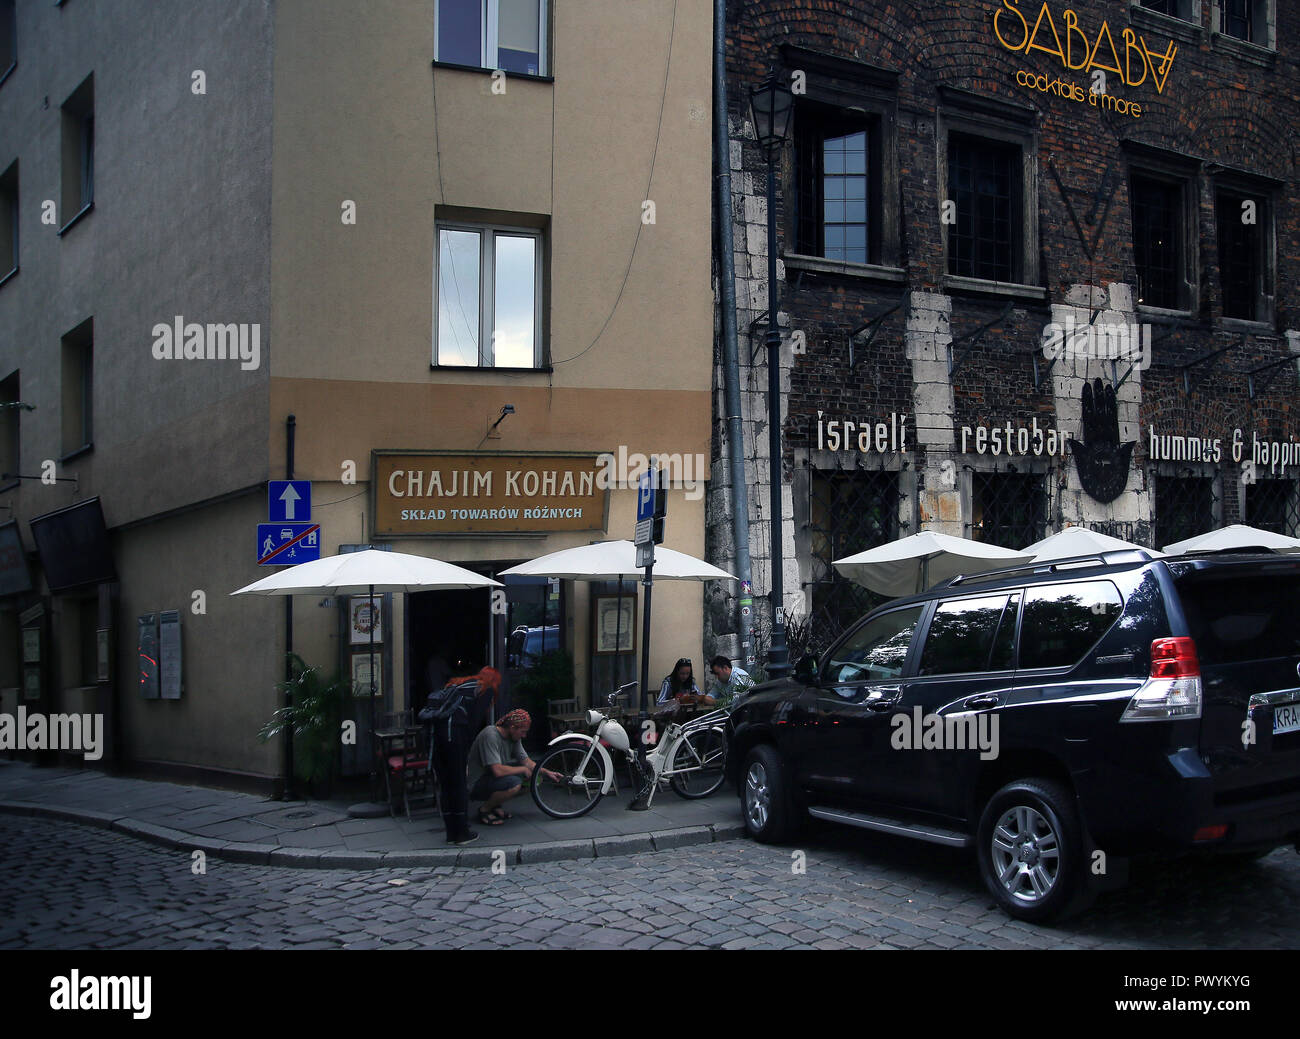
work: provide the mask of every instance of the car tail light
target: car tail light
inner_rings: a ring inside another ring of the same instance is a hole
[[[1227,829],[1227,824],[1219,824],[1200,828],[1196,831],[1193,837],[1193,842],[1201,842],[1221,840],[1226,837]]]
[[[1194,642],[1190,637],[1156,639],[1151,646],[1150,678],[1134,693],[1120,720],[1126,722],[1200,718],[1201,714],[1202,694],[1199,663]]]

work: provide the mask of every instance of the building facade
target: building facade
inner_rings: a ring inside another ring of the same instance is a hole
[[[758,1],[728,5],[728,125],[741,375],[746,430],[766,424],[766,164],[747,108],[749,91],[772,69],[794,93],[790,138],[778,154],[776,205],[782,356],[784,600],[795,648],[824,642],[878,600],[835,573],[830,561],[927,528],[1016,549],[1077,523],[1154,548],[1236,521],[1295,535],[1300,527],[1297,279],[1300,251],[1296,145],[1300,68],[1289,46],[1300,31],[1300,12],[1271,0],[1007,0],[940,4],[855,1],[828,5]],[[755,589],[770,589],[766,436],[745,435]],[[725,427],[719,422],[709,531],[718,565],[734,560]],[[710,639],[739,655],[731,603],[709,611]]]
[[[11,37],[17,60],[0,86],[0,152],[16,269],[0,287],[0,366],[5,372],[5,505],[16,563],[0,607],[4,709],[107,711],[116,763],[269,785],[283,770],[282,748],[255,738],[278,703],[273,683],[283,676],[286,624],[283,601],[228,593],[270,572],[259,560],[374,545],[455,562],[490,575],[545,552],[633,534],[636,455],[668,455],[685,478],[669,496],[668,545],[702,556],[710,437],[709,132],[709,9],[700,0],[627,5],[541,0],[404,0],[373,10],[350,2],[50,4],[17,0]],[[369,631],[375,629],[386,710],[423,701],[433,656],[459,667],[519,664],[525,628],[571,653],[580,697],[633,672],[634,652],[598,652],[598,609],[607,614],[605,585],[511,582],[503,594],[444,592],[385,596],[371,615],[343,596],[296,596],[292,648],[311,664],[341,669],[366,687]],[[700,651],[702,589],[681,583],[656,594],[652,675]],[[269,499],[268,480],[310,480],[311,504]],[[42,221],[45,198],[56,201],[57,222]]]

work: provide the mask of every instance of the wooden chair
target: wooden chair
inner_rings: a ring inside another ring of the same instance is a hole
[[[577,698],[549,700],[547,704],[548,721],[552,738],[580,725],[584,719],[585,713],[580,711]]]
[[[425,732],[422,726],[405,727],[400,733],[383,736],[384,773],[392,818],[397,816],[396,805],[399,792],[402,806],[408,820],[411,821],[410,797],[414,792],[419,800],[428,800],[431,806],[436,803],[436,788],[433,781],[429,750],[425,743]]]

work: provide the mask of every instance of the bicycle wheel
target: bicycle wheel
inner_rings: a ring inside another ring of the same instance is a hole
[[[532,799],[542,811],[555,818],[572,818],[580,816],[591,810],[600,799],[606,776],[604,762],[598,751],[593,749],[584,767],[583,760],[588,752],[588,743],[558,745],[540,760],[532,784]],[[558,783],[545,778],[542,769],[558,773],[563,779]]]
[[[721,728],[709,728],[692,732],[682,739],[674,750],[670,769],[671,773],[670,783],[675,792],[683,798],[692,799],[707,797],[718,789],[724,781],[727,746],[725,734]]]

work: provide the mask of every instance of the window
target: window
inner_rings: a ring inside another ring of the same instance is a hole
[[[880,262],[878,135],[873,125],[860,114],[842,112],[824,105],[800,104],[797,114],[795,138],[795,159],[798,178],[796,200],[797,251],[801,254],[860,264]]]
[[[929,627],[918,672],[921,676],[983,672],[989,669],[990,652],[1011,597],[1006,593],[996,595],[939,603]]]
[[[65,230],[93,204],[94,182],[94,98],[93,75],[87,77],[62,106],[62,210]]]
[[[1275,479],[1258,479],[1255,483],[1245,485],[1246,523],[1254,527],[1287,536],[1300,537],[1300,487],[1295,480]]]
[[[948,229],[948,269],[950,274],[993,281],[1020,281],[1018,250],[1022,213],[1020,172],[1021,148],[953,133],[948,142],[948,200],[955,202],[955,222]]]
[[[817,628],[833,637],[849,627],[862,616],[885,602],[885,598],[844,577],[832,564],[834,560],[897,540],[900,496],[899,475],[896,471],[839,473],[814,471],[809,482],[809,518],[811,573],[811,605]]]
[[[1168,15],[1189,21],[1199,21],[1199,10],[1196,5],[1196,0],[1138,0],[1138,6],[1145,9]]]
[[[62,338],[62,451],[65,458],[93,444],[93,319],[88,319]]]
[[[1138,286],[1138,302],[1147,306],[1175,309],[1185,306],[1185,298],[1182,290],[1185,268],[1183,237],[1184,186],[1180,182],[1135,174],[1131,183],[1131,193],[1134,247]]]
[[[987,473],[976,472],[972,476],[972,538],[983,543],[1018,550],[1044,537],[1046,522],[1046,491],[1043,477],[1037,474]]]
[[[780,46],[781,68],[805,77],[804,89],[796,95],[791,128],[792,155],[782,193],[787,202],[782,211],[787,276],[801,278],[805,272],[876,280],[898,285],[906,280],[900,264],[901,236],[899,206],[886,203],[899,197],[900,185],[897,105],[899,72],[865,62],[787,43]]]
[[[914,630],[922,611],[922,605],[890,612],[873,619],[858,629],[832,651],[824,673],[824,680],[832,684],[885,680],[901,676]]]
[[[1122,600],[1115,586],[1105,581],[1041,587],[1027,590],[1021,630],[1019,669],[1068,667],[1077,664],[1109,629],[1122,611]]]
[[[517,368],[536,368],[542,365],[541,309],[542,289],[542,232],[525,228],[438,222],[435,285],[435,324],[434,363],[439,366]]]
[[[546,47],[547,0],[438,0],[435,10],[435,60],[442,62],[533,75],[548,75]]]
[[[1163,547],[1213,530],[1217,528],[1213,479],[1208,477],[1181,477],[1157,475],[1155,483],[1155,503],[1156,547]]]
[[[1300,653],[1300,631],[1294,623],[1296,601],[1300,591],[1300,581],[1294,574],[1236,577],[1231,580],[1182,580],[1177,586],[1187,620],[1189,632],[1195,641],[1197,655],[1202,665],[1216,665],[1275,659]]]
[[[18,269],[19,244],[19,201],[18,196],[19,184],[17,159],[0,176],[0,280]]]
[[[1272,249],[1272,209],[1267,198],[1221,190],[1216,197],[1216,220],[1224,317],[1255,321],[1271,321],[1273,292]]]
[[[16,483],[20,470],[20,418],[19,373],[16,371],[0,382],[0,484]]]
[[[0,0],[0,83],[3,83],[15,66],[17,57],[16,32],[16,0]]]
[[[1272,47],[1272,14],[1270,0],[1217,0],[1217,31],[1223,35],[1263,47]]]

